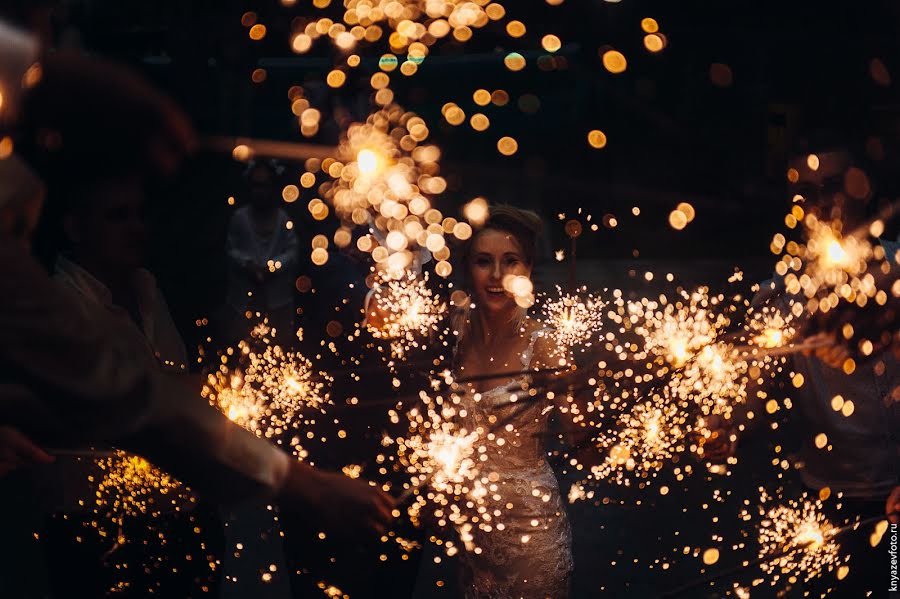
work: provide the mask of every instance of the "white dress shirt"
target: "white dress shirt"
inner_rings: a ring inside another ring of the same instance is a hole
[[[298,242],[294,230],[288,228],[289,217],[283,209],[277,209],[275,226],[269,235],[260,235],[253,225],[250,206],[244,206],[234,211],[229,224],[226,249],[229,260],[229,276],[227,298],[229,305],[240,313],[250,309],[264,312],[287,306],[293,302],[296,276],[299,257]],[[259,283],[248,274],[244,267],[248,262],[266,268],[271,264],[276,272],[267,272],[263,282]]]

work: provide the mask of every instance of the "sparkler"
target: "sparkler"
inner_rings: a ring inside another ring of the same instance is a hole
[[[490,531],[494,512],[485,507],[492,484],[488,478],[480,475],[478,462],[484,460],[486,448],[478,431],[468,429],[458,422],[462,417],[453,400],[447,401],[440,397],[432,398],[423,392],[419,394],[423,407],[408,411],[409,435],[395,439],[384,438],[383,445],[397,444],[396,455],[402,467],[412,476],[409,488],[400,497],[400,504],[416,499],[406,508],[412,522],[418,525],[424,509],[430,510],[426,515],[442,527],[452,524],[459,532],[467,547],[474,549],[471,533],[474,527]],[[448,544],[448,551],[455,546]]]
[[[865,236],[853,233],[843,236],[841,232],[842,225],[839,221],[829,222],[820,221],[815,215],[807,214],[803,221],[807,237],[806,244],[788,243],[782,247],[787,251],[776,265],[776,272],[783,275],[787,292],[796,295],[801,294],[807,298],[806,309],[813,313],[817,310],[827,311],[836,307],[842,299],[862,305],[878,293],[873,275],[868,272],[869,266],[876,254],[876,249]],[[778,244],[773,245],[773,249],[782,249],[781,236]]]
[[[821,526],[811,523],[797,529],[797,534],[789,542],[782,544],[780,548],[770,553],[762,553],[756,558],[707,576],[702,577],[662,594],[660,597],[667,598],[676,597],[702,586],[707,586],[711,583],[743,572],[749,568],[757,565],[766,568],[775,569],[771,562],[785,560],[794,560],[793,555],[799,552],[803,552],[813,555],[822,548],[830,543],[834,544],[842,535],[874,523],[883,522],[888,518],[900,514],[900,512],[895,512],[882,516],[874,516],[836,528],[825,526]]]
[[[653,477],[674,454],[685,451],[685,439],[692,429],[684,410],[669,398],[661,395],[636,405],[620,417],[617,428],[611,433],[602,432],[595,441],[598,447],[608,452],[604,462],[591,468],[592,477],[596,480],[609,480],[630,487],[632,475],[639,478]]]
[[[749,367],[748,362],[740,357],[729,344],[715,343],[704,347],[686,364],[681,372],[674,375],[669,384],[674,396],[686,399],[690,398],[699,406],[705,415],[716,414],[730,417],[733,406],[746,400],[747,374]]]
[[[157,517],[162,510],[178,508],[187,503],[193,501],[189,490],[178,481],[143,458],[123,451],[116,451],[112,456],[96,460],[96,463],[104,473],[102,479],[98,484],[96,496],[96,510],[120,526],[125,518],[146,515]]]
[[[403,359],[411,349],[419,347],[421,342],[437,329],[439,324],[447,312],[447,305],[428,288],[428,274],[418,277],[410,271],[404,278],[387,281],[386,285],[376,287],[372,301],[366,315],[366,327],[373,336],[379,339],[389,340],[391,344],[391,353],[394,358]]]
[[[791,324],[794,316],[789,312],[786,316],[771,306],[764,306],[759,310],[751,312],[746,326],[752,345],[767,349],[772,349],[780,347],[791,341],[796,333],[796,329]]]
[[[473,456],[478,435],[456,425],[454,419],[459,415],[455,408],[447,406],[441,407],[443,401],[438,398],[439,403],[432,401],[423,391],[420,395],[425,410],[414,408],[407,414],[412,434],[394,440],[398,446],[398,455],[409,473],[414,475],[412,482],[413,488],[429,487],[437,493],[455,496],[469,492],[467,485],[473,481],[477,473]]]
[[[311,362],[301,354],[283,350],[279,345],[270,345],[266,329],[259,329],[254,336],[257,344],[262,343],[263,349],[252,349],[249,343],[242,341],[236,352],[231,348],[225,355],[238,356],[239,366],[230,366],[225,359],[217,371],[209,375],[201,393],[230,420],[259,436],[272,439],[280,445],[284,435],[290,431],[314,423],[314,414],[324,414],[326,406],[330,405],[329,388],[332,378],[325,372],[316,372]],[[307,454],[294,439],[292,443],[295,454],[302,458]]]
[[[834,528],[821,512],[822,505],[820,500],[813,502],[807,500],[797,501],[792,500],[786,505],[780,505],[768,510],[759,527],[759,558],[769,558],[760,564],[765,573],[774,575],[771,581],[773,585],[777,583],[780,574],[797,577],[807,581],[820,575],[823,570],[833,570],[839,561],[838,546],[834,538]],[[783,554],[777,557],[771,557],[779,553]]]
[[[425,260],[422,255],[431,254],[436,260],[435,273],[444,278],[451,274],[450,251],[444,236],[449,233],[462,241],[472,235],[471,225],[443,215],[431,203],[429,197],[443,193],[447,182],[437,174],[440,149],[433,145],[422,145],[429,135],[429,129],[424,120],[387,100],[364,122],[351,125],[342,139],[334,157],[307,163],[308,172],[303,175],[310,187],[316,183],[315,170],[321,169],[327,178],[319,188],[325,200],[331,204],[342,224],[335,236],[335,244],[342,248],[351,244],[353,228],[367,226],[370,233],[357,239],[356,246],[360,251],[370,253],[377,269],[388,279],[403,279],[407,269],[418,269]],[[327,205],[320,200],[312,200],[309,207],[315,219],[327,216]],[[313,263],[324,264],[327,260],[327,249],[319,246]]]
[[[576,285],[577,259],[577,240],[582,233],[583,228],[579,220],[572,219],[567,222],[565,226],[565,231],[570,240],[569,269],[569,289],[574,290]]]
[[[603,325],[602,309],[606,306],[598,297],[586,292],[585,288],[580,289],[580,294],[569,294],[563,293],[558,286],[559,298],[544,302],[540,321],[551,330],[550,334],[563,354],[566,355],[577,346],[583,350],[591,346],[593,341],[599,334]]]
[[[252,352],[248,353],[249,363],[244,373],[244,386],[269,399],[271,408],[281,412],[285,423],[289,423],[299,417],[306,408],[321,410],[322,406],[329,402],[327,387],[331,378],[324,372],[316,373],[310,360],[298,353],[287,351],[276,345],[267,347],[263,353]]]
[[[722,303],[724,299],[722,296],[710,296],[708,288],[701,288],[692,293],[681,292],[679,297],[673,304],[662,295],[659,302],[633,302],[629,304],[629,313],[638,318],[643,318],[644,322],[635,327],[635,332],[644,338],[644,351],[664,357],[668,363],[677,368],[684,365],[701,349],[711,344],[731,321],[726,316],[713,311],[713,307]]]

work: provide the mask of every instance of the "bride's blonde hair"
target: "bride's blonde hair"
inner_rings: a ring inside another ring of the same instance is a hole
[[[492,230],[510,234],[520,247],[526,264],[531,268],[536,261],[538,240],[543,231],[543,222],[537,213],[505,204],[501,204],[489,208],[489,215],[484,224],[456,251],[458,272],[463,274],[463,288],[471,297],[470,264],[471,252],[477,238],[485,231]],[[467,301],[453,316],[453,328],[458,334],[458,343],[467,335],[470,324],[470,314],[471,301]],[[519,307],[512,321],[516,329],[521,328],[527,315],[527,309]]]

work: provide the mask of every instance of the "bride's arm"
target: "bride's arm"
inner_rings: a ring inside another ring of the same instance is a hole
[[[531,377],[531,387],[537,391],[539,397],[551,404],[557,417],[557,424],[554,431],[567,450],[572,451],[578,455],[579,461],[583,462],[581,454],[590,462],[590,456],[595,453],[591,440],[596,429],[592,419],[597,413],[592,404],[594,400],[593,387],[589,382],[587,365],[597,363],[576,361],[566,347],[558,345],[551,332],[538,336],[535,342],[531,368],[536,372]]]

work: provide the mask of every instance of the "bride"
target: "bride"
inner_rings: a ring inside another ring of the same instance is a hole
[[[510,401],[512,385],[525,379],[524,375],[510,379],[508,373],[552,366],[554,348],[548,336],[504,288],[504,278],[511,275],[530,277],[535,258],[536,242],[543,224],[535,213],[508,206],[493,207],[487,221],[462,250],[461,265],[471,304],[458,315],[455,328],[458,334],[453,367],[457,378],[475,378],[478,382],[468,383],[462,398],[469,430],[487,430],[496,422],[508,422],[501,431],[504,441],[493,445],[480,467],[481,472],[495,474],[504,510],[500,525],[486,533],[478,532],[475,539],[481,553],[467,552],[462,559],[462,583],[466,598],[567,598],[572,567],[571,534],[555,476],[547,460],[543,445],[550,411],[546,401],[536,401],[529,405]]]

